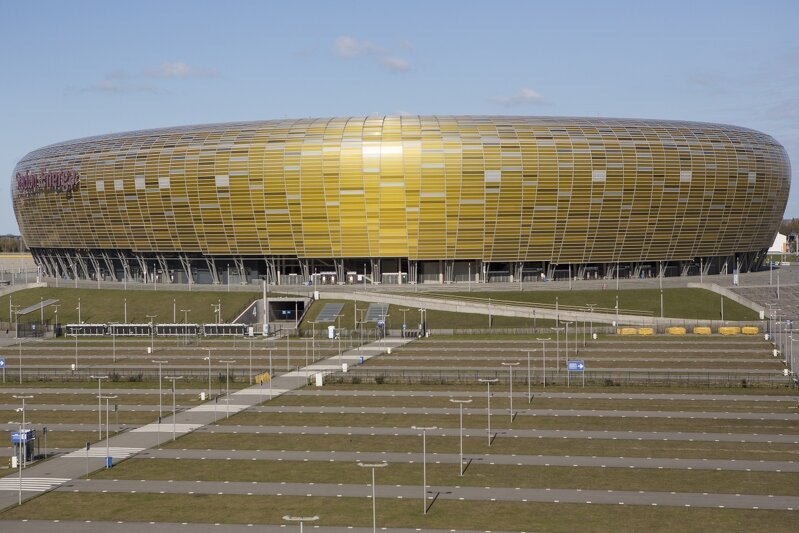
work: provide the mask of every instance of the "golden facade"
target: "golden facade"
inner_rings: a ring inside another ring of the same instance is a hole
[[[759,253],[771,244],[785,209],[789,188],[790,164],[783,148],[767,134],[734,126],[690,122],[588,118],[473,116],[377,116],[322,119],[282,120],[182,127],[108,135],[65,142],[31,152],[18,163],[12,185],[14,208],[22,235],[35,254],[49,250],[124,251],[131,254],[195,254],[204,257],[256,258],[285,257],[302,259],[393,258],[408,261],[538,262],[556,264],[599,264],[650,261],[678,261]],[[61,184],[72,172],[80,181],[71,188]],[[37,179],[45,185],[30,187]]]

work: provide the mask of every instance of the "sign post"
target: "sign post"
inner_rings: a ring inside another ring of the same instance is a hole
[[[570,386],[570,376],[571,372],[577,372],[581,373],[582,377],[582,382],[583,388],[585,383],[585,375],[584,371],[585,369],[585,365],[583,360],[567,360],[567,387]]]
[[[2,368],[2,380],[4,384],[6,382],[6,378],[5,369],[6,368],[5,363],[5,359],[2,357],[0,357],[0,368]]]

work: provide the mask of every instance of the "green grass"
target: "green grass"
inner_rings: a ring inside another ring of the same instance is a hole
[[[125,315],[125,300],[127,304],[127,323],[149,323],[148,315],[157,315],[156,323],[171,323],[173,319],[173,301],[175,302],[176,320],[183,323],[184,315],[180,309],[190,309],[188,321],[194,323],[210,323],[217,322],[212,304],[222,303],[222,321],[231,321],[251,302],[261,296],[258,292],[195,292],[160,290],[155,291],[57,288],[38,288],[20,291],[0,297],[0,321],[8,320],[9,300],[20,309],[36,304],[43,300],[58,299],[58,320],[60,324],[74,323],[78,321],[78,302],[80,298],[81,320],[85,323],[123,322]],[[49,305],[44,311],[44,319],[55,323],[55,308]],[[21,321],[40,319],[40,313],[36,311],[20,317]]]
[[[464,437],[464,453],[479,454],[536,454],[562,456],[630,457],[648,457],[698,459],[721,459],[786,461],[799,459],[799,452],[792,443],[762,443],[616,440],[606,439],[516,438],[501,436],[504,427],[497,416],[491,431],[500,433],[489,449],[486,436]],[[296,451],[357,450],[363,452],[421,452],[420,437],[409,435],[322,435],[273,434],[269,435],[195,432],[163,446],[169,448],[184,449],[289,450]],[[427,436],[427,453],[457,453],[459,438],[455,437]],[[416,423],[434,424],[438,421],[435,416],[416,417]]]
[[[428,464],[427,471],[429,482],[434,485],[445,486],[555,488],[592,490],[626,490],[799,495],[799,476],[792,473],[667,469],[662,470],[588,467],[582,468],[533,466],[493,465],[474,462],[467,468],[463,477],[458,476],[458,464]],[[129,459],[108,470],[102,470],[91,475],[93,479],[157,480],[312,483],[332,483],[359,484],[365,481],[364,471],[353,462],[253,461],[249,460],[149,459]],[[418,464],[391,463],[389,468],[380,469],[379,485],[414,485],[420,482],[420,468]]]
[[[715,433],[738,433],[799,434],[799,427],[794,420],[763,420],[703,419],[652,417],[602,417],[554,416],[542,415],[538,416],[517,416],[513,424],[516,429],[548,429],[602,431],[677,431],[690,432],[705,431]],[[235,423],[245,425],[292,426],[315,426],[406,427],[419,424],[420,414],[399,414],[313,413],[313,408],[309,408],[307,413],[257,413],[247,412],[236,415]],[[458,428],[457,415],[424,415],[425,424],[453,428]],[[492,402],[492,429],[503,429],[509,417],[507,409],[502,410]],[[485,428],[485,414],[464,415],[464,427]]]
[[[796,531],[796,512],[780,511],[636,506],[535,503],[526,502],[437,500],[425,516],[421,511],[421,502],[417,500],[379,499],[377,505],[378,527],[390,528],[496,530],[518,531],[521,525],[525,531],[542,531],[571,533],[624,530],[628,531],[704,533],[709,530],[732,532],[767,531],[775,533]],[[371,500],[367,498],[350,498],[137,493],[133,494],[107,493],[76,493],[55,491],[0,513],[0,519],[84,521],[168,522],[246,524],[284,524],[283,515],[303,516],[317,515],[321,518],[312,525],[372,527]]]
[[[596,304],[596,310],[603,309],[605,313],[615,314],[616,295],[621,314],[626,310],[647,313],[651,316],[660,316],[660,289],[628,289],[619,291],[611,290],[560,291],[534,291],[474,292],[467,294],[470,298],[475,299],[532,304],[541,304],[554,308],[557,299],[558,305],[565,309],[579,308],[587,311],[586,304]],[[664,316],[675,318],[715,320],[721,320],[721,296],[708,290],[688,288],[663,288]],[[732,321],[750,321],[759,320],[756,312],[724,297],[724,319]],[[463,293],[425,293],[425,295],[443,298],[463,296]],[[429,327],[434,328],[452,327],[431,321],[432,316],[428,314]],[[531,321],[527,319],[528,328]]]

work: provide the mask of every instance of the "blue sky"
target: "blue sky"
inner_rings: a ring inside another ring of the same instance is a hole
[[[134,2],[5,0],[0,41],[0,173],[0,233],[18,233],[10,199],[10,180],[15,163],[28,152],[51,143],[90,135],[174,125],[295,117],[383,114],[490,114],[600,116],[697,120],[735,124],[768,132],[785,146],[793,162],[794,178],[799,170],[799,1],[713,1],[625,2],[603,1],[519,2],[414,1],[372,2],[160,1],[138,0]],[[799,217],[799,192],[793,187],[785,217]]]

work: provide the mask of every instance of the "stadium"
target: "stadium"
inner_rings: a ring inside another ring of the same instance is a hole
[[[583,279],[744,272],[759,268],[781,222],[789,191],[790,164],[784,148],[767,134],[741,127],[695,122],[596,118],[477,116],[371,116],[249,122],[167,128],[98,136],[59,143],[30,152],[16,165],[11,187],[15,214],[25,242],[45,275],[64,278],[165,283],[252,283],[267,278],[278,284],[329,283],[427,283],[525,281],[568,278]]]

